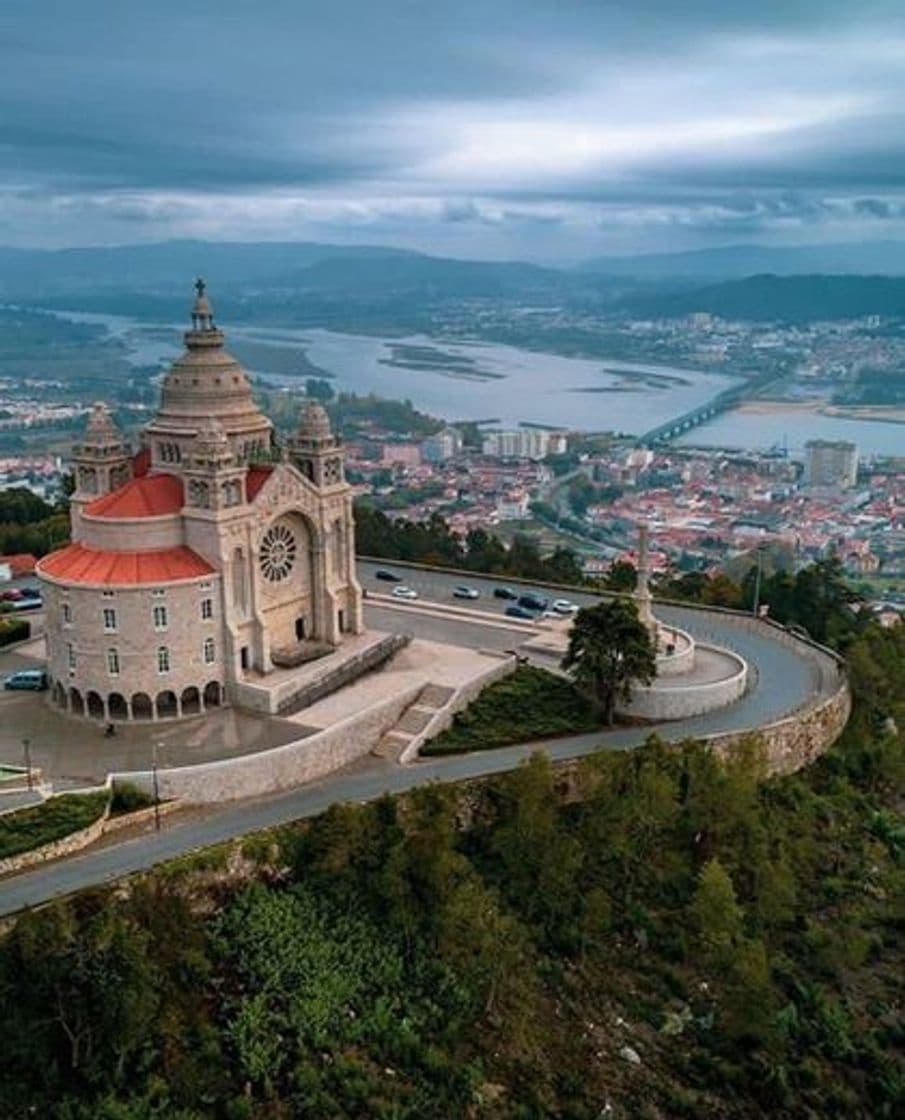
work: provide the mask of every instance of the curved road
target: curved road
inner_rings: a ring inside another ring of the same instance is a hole
[[[0,881],[0,915],[10,914],[89,886],[101,885],[191,851],[258,830],[317,815],[336,802],[366,802],[386,792],[397,793],[431,781],[454,781],[510,770],[539,748],[558,760],[579,757],[601,749],[623,750],[639,745],[651,732],[651,727],[629,727],[548,741],[525,743],[497,750],[426,761],[404,768],[370,756],[350,768],[295,790],[245,802],[234,802],[215,809],[163,817],[161,830],[126,839]],[[730,707],[701,716],[660,726],[674,739],[747,729],[778,719],[803,705],[821,690],[821,672],[814,656],[786,645],[766,633],[747,630],[725,616],[683,607],[660,607],[657,616],[687,630],[700,639],[734,649],[756,667],[756,680],[745,696]],[[405,617],[389,608],[368,604],[372,625],[395,615],[395,629],[409,629],[433,640],[508,648],[524,640],[526,634],[507,627],[503,618],[499,627],[406,612]],[[461,582],[482,591],[478,603],[459,604],[502,613],[507,603],[492,598],[492,589],[502,581],[398,568],[397,572],[424,597],[452,603],[451,589]],[[374,568],[393,565],[360,562],[361,583],[370,591],[389,591],[390,584],[373,579]],[[582,604],[595,601],[595,596],[580,593],[546,592],[549,596],[565,595]]]

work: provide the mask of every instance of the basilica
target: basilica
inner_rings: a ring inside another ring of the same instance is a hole
[[[75,486],[71,501],[71,544],[44,557],[38,565],[47,611],[47,650],[53,702],[70,713],[112,721],[185,717],[238,698],[244,681],[266,681],[271,674],[329,650],[363,629],[361,591],[356,579],[351,486],[345,481],[342,448],[321,405],[305,403],[296,433],[278,448],[271,421],[256,407],[247,375],[226,349],[202,281],[198,282],[183,354],[165,375],[158,412],[144,430],[136,453],[128,446],[103,403],[95,406],[83,437],[71,452]]]

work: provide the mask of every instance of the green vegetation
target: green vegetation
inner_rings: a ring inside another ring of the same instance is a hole
[[[901,1023],[903,856],[901,793],[905,771],[905,705],[905,628],[867,627],[847,645],[856,711],[839,745],[797,775],[766,780],[758,742],[744,742],[724,765],[696,741],[668,748],[653,738],[637,752],[605,752],[560,771],[539,755],[514,773],[463,787],[435,786],[364,805],[335,806],[318,818],[196,855],[116,889],[88,892],[21,917],[0,943],[0,1115],[15,1120],[37,1114],[50,1120],[277,1120],[295,1116],[389,1120],[461,1117],[495,1120],[697,1117],[756,1120],[764,1116],[893,1120],[905,1102]]]
[[[656,674],[656,657],[654,645],[647,628],[639,618],[635,603],[624,598],[601,602],[579,611],[570,630],[568,647],[562,666],[571,671],[577,687],[600,709],[607,724],[613,725],[617,701],[630,702],[634,684],[650,685]]]
[[[48,844],[89,826],[101,817],[106,810],[109,798],[106,790],[89,794],[68,794],[51,798],[39,805],[0,816],[0,859],[4,859]]]
[[[499,538],[483,530],[470,530],[464,543],[452,532],[444,519],[435,513],[428,521],[393,520],[366,502],[356,504],[356,547],[360,555],[428,564],[541,581],[578,585],[585,582],[578,558],[571,550],[559,547],[549,556],[542,556],[537,546],[525,536],[516,535],[508,549]]]
[[[26,640],[30,637],[31,625],[29,621],[22,617],[8,616],[0,616],[0,648],[13,643]]]
[[[115,815],[123,814],[147,808],[154,804],[154,798],[134,784],[127,782],[117,782],[111,798],[111,812]]]
[[[68,514],[65,510],[49,504],[24,487],[14,487],[0,493],[0,554],[30,553],[41,556],[68,541],[70,528]]]
[[[513,674],[487,687],[469,707],[456,715],[450,728],[425,745],[422,754],[438,755],[494,748],[520,742],[597,730],[601,725],[599,714],[592,703],[567,680],[534,666],[520,666]]]

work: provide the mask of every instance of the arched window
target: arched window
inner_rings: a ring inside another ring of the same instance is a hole
[[[214,663],[216,659],[216,654],[215,641],[211,636],[204,639],[203,648],[203,659],[205,664],[209,665]]]
[[[107,649],[107,667],[109,675],[116,676],[120,674],[120,661],[118,649],[114,648]]]

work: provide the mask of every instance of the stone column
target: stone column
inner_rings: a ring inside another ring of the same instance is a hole
[[[656,621],[653,615],[651,597],[649,588],[650,568],[648,550],[648,526],[644,523],[640,523],[638,529],[638,560],[636,589],[634,595],[639,618],[649,630],[656,639]]]

